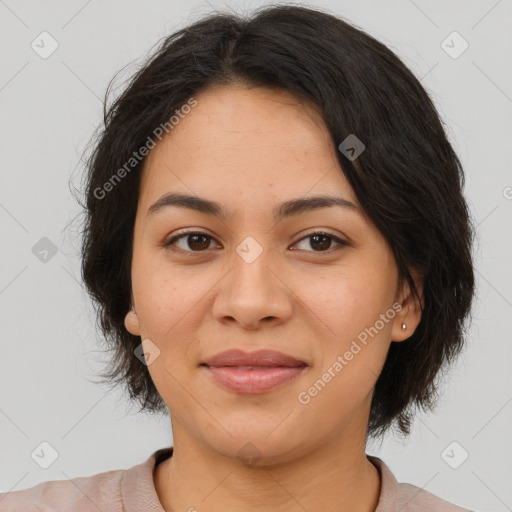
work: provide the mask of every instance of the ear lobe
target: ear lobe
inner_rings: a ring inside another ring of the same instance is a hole
[[[421,320],[422,309],[424,308],[423,285],[421,278],[418,273],[411,273],[421,300],[421,305],[411,291],[408,283],[405,283],[403,290],[406,297],[401,302],[402,309],[396,314],[393,324],[391,336],[391,340],[397,342],[405,341],[413,334]],[[405,329],[402,327],[405,323]]]
[[[138,317],[136,312],[132,309],[126,314],[124,323],[127,330],[132,334],[136,336],[140,336],[140,326]]]

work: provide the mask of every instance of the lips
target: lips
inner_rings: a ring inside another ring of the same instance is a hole
[[[308,366],[305,362],[283,353],[271,350],[261,350],[249,353],[236,349],[232,349],[218,354],[208,359],[200,365],[204,367],[215,382],[227,390],[240,394],[260,394],[270,391],[296,379]]]
[[[254,352],[248,353],[238,349],[232,349],[217,354],[207,360],[202,364],[211,367],[240,367],[259,368],[292,367],[304,367],[308,365],[304,362],[284,353],[272,350],[259,350]]]

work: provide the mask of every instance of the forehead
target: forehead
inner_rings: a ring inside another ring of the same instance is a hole
[[[264,205],[269,196],[284,198],[305,195],[309,192],[341,192],[348,200],[357,201],[340,168],[329,131],[315,107],[282,90],[259,87],[228,86],[207,89],[194,97],[198,104],[187,114],[182,116],[177,124],[147,156],[144,166],[140,202],[147,204],[169,190],[173,190],[213,197],[223,201],[233,200],[248,201],[250,205]]]

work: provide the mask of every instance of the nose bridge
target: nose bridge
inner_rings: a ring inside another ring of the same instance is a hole
[[[228,317],[247,327],[255,328],[261,320],[270,318],[283,321],[291,315],[292,305],[284,284],[274,275],[277,271],[273,269],[275,259],[271,253],[271,249],[263,247],[263,237],[259,237],[262,243],[258,242],[254,237],[248,236],[236,247],[232,260],[232,268],[220,291],[215,300],[214,313],[219,321]]]
[[[236,255],[233,256],[233,274],[232,279],[236,280],[238,286],[247,288],[256,287],[260,288],[260,293],[264,293],[268,292],[269,285],[274,285],[270,281],[271,273],[267,267],[272,264],[270,250],[268,247],[265,248],[251,236],[245,238],[236,248]]]

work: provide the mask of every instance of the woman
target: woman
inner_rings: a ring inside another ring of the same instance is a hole
[[[436,375],[460,353],[475,286],[471,248],[474,229],[463,194],[464,173],[430,98],[415,77],[389,49],[359,29],[323,11],[293,6],[265,7],[248,20],[223,13],[210,16],[168,37],[110,108],[88,166],[86,216],[83,245],[83,278],[98,308],[103,331],[114,352],[106,381],[125,386],[144,411],[170,412],[174,446],[160,449],[134,468],[63,481],[55,481],[0,496],[0,510],[35,510],[35,505],[76,510],[176,511],[180,510],[309,511],[460,511],[464,509],[413,485],[398,482],[383,460],[365,453],[367,438],[379,438],[394,425],[403,436],[409,434],[415,407],[435,408]]]

